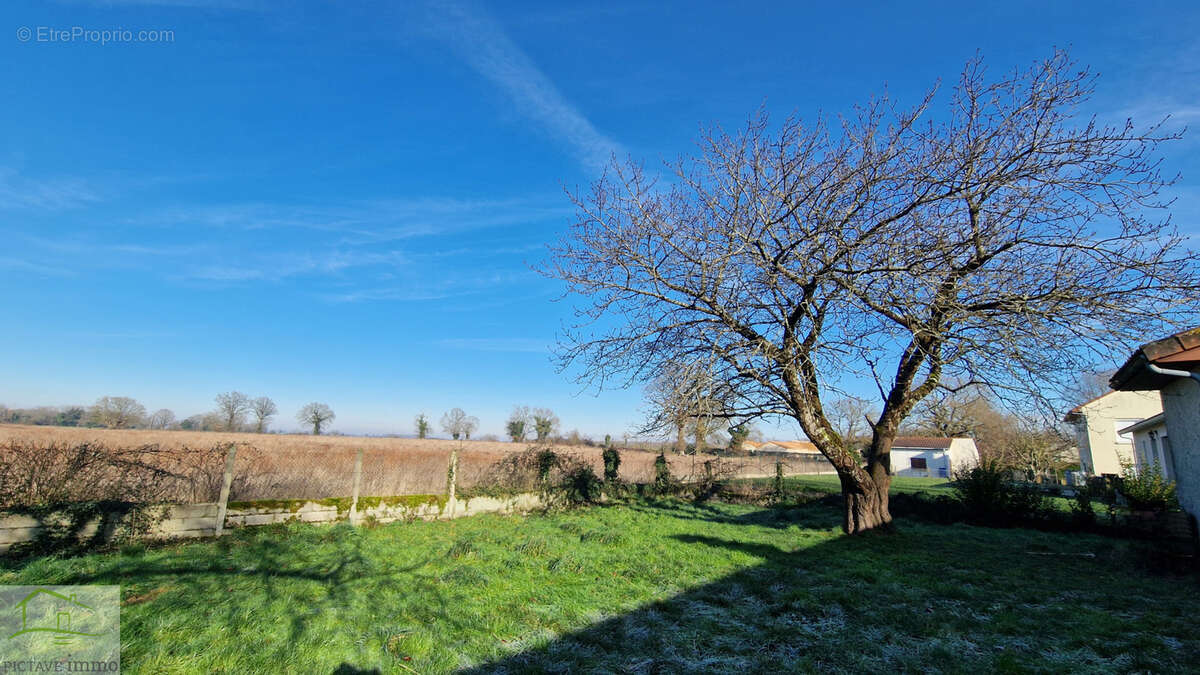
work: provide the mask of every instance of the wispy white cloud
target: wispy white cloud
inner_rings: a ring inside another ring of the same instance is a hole
[[[99,196],[83,181],[72,178],[50,178],[38,179],[23,175],[12,168],[0,167],[0,209],[23,209],[58,210],[82,206],[99,200]]]
[[[1186,136],[1194,136],[1197,124],[1200,120],[1200,105],[1171,98],[1153,98],[1139,101],[1118,110],[1113,115],[1121,120],[1132,119],[1137,125],[1145,125],[1163,122],[1166,129],[1172,131],[1182,130],[1186,126],[1193,130]]]
[[[529,281],[529,273],[503,270],[490,272],[458,273],[451,277],[432,274],[430,269],[410,271],[398,282],[383,285],[363,286],[346,291],[320,294],[320,299],[333,303],[355,303],[379,301],[414,302],[433,301],[474,296],[505,286]]]
[[[536,231],[564,218],[569,209],[562,200],[523,198],[481,200],[431,199],[392,199],[314,206],[271,203],[183,206],[145,216],[110,219],[101,227],[83,229],[65,237],[18,232],[10,233],[10,248],[0,260],[0,269],[42,276],[138,270],[169,281],[207,289],[297,282],[319,300],[332,303],[413,302],[476,297],[502,286],[521,287],[535,275],[512,259],[542,247],[528,227]],[[502,229],[490,236],[466,238],[462,234],[488,228]],[[513,235],[504,229],[516,225]]]
[[[38,275],[39,276],[72,276],[72,271],[66,268],[41,264],[18,258],[8,257],[0,257],[0,270],[7,270]]]
[[[459,233],[487,228],[529,224],[567,217],[573,211],[564,199],[517,198],[498,200],[427,199],[386,199],[314,206],[279,203],[250,203],[176,207],[137,217],[133,224],[253,230],[278,229],[299,229],[343,234],[345,242],[355,244],[376,243]]]
[[[594,170],[605,165],[613,154],[621,154],[621,145],[602,133],[574,106],[567,100],[553,83],[508,35],[497,21],[480,8],[472,8],[460,3],[451,2],[436,5],[431,12],[429,27],[434,34],[453,47],[458,55],[477,72],[502,89],[524,114],[542,125],[547,133],[570,146],[577,158],[588,168]]]
[[[54,238],[25,234],[20,234],[19,240],[42,252],[47,252],[61,257],[68,256],[78,256],[98,262],[104,261],[111,262],[118,260],[125,262],[138,258],[193,257],[212,249],[210,245],[194,244],[182,244],[154,245],[136,242],[114,243],[106,243],[86,234]]]
[[[549,345],[545,339],[525,338],[492,338],[465,338],[445,339],[437,341],[438,345],[454,349],[473,351],[508,352],[541,353],[549,353]]]
[[[337,250],[326,253],[296,252],[272,254],[240,264],[207,264],[186,270],[179,276],[188,279],[223,282],[264,281],[279,281],[287,278],[308,275],[329,275],[356,268],[375,266],[398,266],[405,263],[405,255],[399,251],[373,251]]]
[[[137,6],[150,6],[183,8],[216,9],[262,10],[267,8],[267,3],[262,0],[72,0],[66,0],[65,4],[77,4],[106,7]]]
[[[337,304],[371,302],[428,302],[469,295],[472,291],[459,291],[455,292],[431,288],[398,286],[392,287],[367,288],[337,293],[326,293],[319,296],[324,301]]]

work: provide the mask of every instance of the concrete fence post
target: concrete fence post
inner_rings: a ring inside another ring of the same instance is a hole
[[[236,444],[230,444],[228,447],[224,471],[222,486],[217,506],[217,512],[214,530],[214,534],[219,536],[223,533],[224,525],[233,476],[236,452]]]
[[[352,500],[349,513],[349,520],[352,525],[357,525],[358,521],[357,512],[357,506],[360,494],[362,474],[362,467],[364,450],[360,447],[356,453],[353,474]]]

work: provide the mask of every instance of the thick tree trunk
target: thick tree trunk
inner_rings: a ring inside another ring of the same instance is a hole
[[[686,427],[681,424],[677,426],[677,435],[675,449],[677,454],[686,454]]]
[[[798,400],[795,405],[796,419],[809,438],[836,469],[840,481],[844,507],[843,529],[848,534],[856,534],[889,526],[892,520],[889,510],[888,493],[891,481],[890,452],[895,435],[894,426],[874,425],[871,449],[866,452],[867,466],[862,465],[862,458],[847,448],[844,440],[822,417],[812,414],[812,409],[806,401]],[[797,383],[788,387],[794,391],[801,389]]]
[[[890,468],[890,452],[895,433],[878,426],[874,431],[871,448],[867,451],[868,462],[865,468],[853,460],[845,467],[837,466],[844,500],[843,529],[848,534],[855,534],[890,526],[892,519],[889,509],[889,491],[892,478]]]
[[[866,468],[848,472],[839,471],[844,499],[844,515],[843,528],[849,535],[888,526],[892,521],[889,509],[889,492],[891,480],[890,461],[890,451],[896,433],[887,427],[877,426],[874,430]]]
[[[843,530],[848,534],[855,534],[888,526],[892,520],[888,507],[888,491],[890,484],[890,476],[885,475],[882,486],[870,477],[865,481],[856,480],[853,476],[843,476],[841,481],[844,504]]]

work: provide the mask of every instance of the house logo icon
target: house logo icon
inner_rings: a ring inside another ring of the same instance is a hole
[[[20,629],[7,637],[11,640],[23,635],[48,636],[55,645],[67,646],[79,641],[87,641],[105,633],[86,632],[90,620],[95,614],[95,608],[77,601],[75,593],[67,595],[45,588],[36,588],[15,605],[14,609],[20,612]]]

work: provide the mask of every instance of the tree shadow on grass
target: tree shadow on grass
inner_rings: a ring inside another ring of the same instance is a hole
[[[1115,629],[1100,636],[1067,608],[1031,606],[1029,596],[1063,593],[1063,580],[1074,580],[1081,590],[1096,573],[1096,560],[1070,559],[1046,565],[1044,559],[1026,557],[1023,550],[1009,550],[985,532],[972,532],[952,544],[943,538],[955,532],[908,531],[904,523],[898,533],[832,538],[806,547],[781,538],[780,545],[724,539],[700,534],[676,534],[671,538],[688,545],[726,549],[758,558],[759,563],[717,580],[470,668],[467,673],[585,672],[671,673],[712,672],[983,672],[1070,671],[1113,672],[1185,669],[1200,653],[1194,641],[1183,648],[1145,643],[1132,617],[1116,619]],[[642,507],[691,514],[683,517],[703,518],[706,510],[654,505]],[[961,588],[971,583],[988,585],[985,592]],[[1137,612],[1154,612],[1153,602],[1147,600]],[[1028,533],[1015,537],[1012,543],[1023,547]],[[1053,568],[1058,580],[1041,578]],[[1187,630],[1178,620],[1171,630]]]
[[[796,525],[818,529],[841,527],[841,517],[836,511],[811,504],[791,505],[785,504],[772,508],[763,508],[735,515],[713,503],[665,499],[659,500],[633,502],[623,507],[637,512],[657,516],[665,516],[679,519],[708,521],[713,523],[735,525],[751,525],[783,530]],[[839,505],[841,497],[836,497],[831,501],[822,501],[820,506]]]
[[[794,571],[819,562],[826,555],[810,550],[798,554],[767,544],[733,541],[700,535],[682,534],[671,537],[688,545],[720,547],[752,555],[762,562],[718,580],[618,616],[614,616],[531,649],[500,658],[465,671],[469,673],[590,672],[670,673],[683,672],[773,672],[815,669],[823,663],[818,654],[804,652],[812,647],[793,628],[796,618],[789,615],[780,596],[794,583]],[[665,511],[674,516],[706,520],[706,510],[661,504],[638,507],[650,511]],[[826,609],[813,606],[813,611],[821,615]],[[837,542],[820,545],[842,548]],[[731,522],[724,518],[711,518],[716,522]]]
[[[188,544],[149,548],[135,547],[136,554],[129,557],[117,556],[112,565],[94,570],[76,568],[51,580],[55,584],[122,584],[127,606],[156,598],[176,606],[169,614],[188,616],[199,622],[198,630],[220,625],[231,632],[268,633],[285,621],[287,634],[254,647],[280,664],[296,664],[295,647],[318,644],[332,617],[362,615],[362,605],[381,595],[394,594],[397,588],[421,598],[421,614],[455,630],[460,626],[433,563],[452,552],[445,552],[398,564],[376,551],[366,550],[364,533],[344,524],[325,528],[302,527],[298,534],[286,526],[267,526],[250,530],[236,530],[203,548],[190,548]],[[344,670],[355,666],[344,662],[339,672],[380,672],[369,670]],[[194,550],[204,550],[203,556],[193,555]]]

